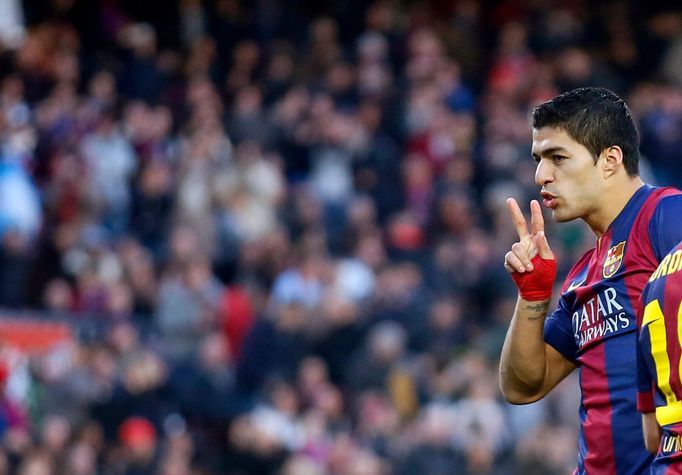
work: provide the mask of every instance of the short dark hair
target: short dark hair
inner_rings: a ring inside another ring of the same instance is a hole
[[[637,176],[639,172],[639,135],[629,108],[623,100],[613,92],[605,88],[593,87],[583,87],[566,92],[536,107],[532,117],[532,126],[536,129],[549,126],[563,129],[576,141],[586,147],[593,156],[596,164],[598,157],[604,149],[616,145],[622,149],[624,166],[628,176]]]

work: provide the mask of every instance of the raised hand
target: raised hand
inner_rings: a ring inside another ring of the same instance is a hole
[[[519,238],[519,241],[513,244],[511,250],[505,256],[505,269],[510,273],[518,272],[521,273],[533,271],[534,267],[532,261],[535,256],[539,254],[542,259],[554,259],[554,255],[551,250],[547,241],[544,231],[544,220],[539,202],[533,199],[530,204],[531,214],[531,228],[529,233],[526,220],[518,204],[514,198],[508,198],[507,205]]]
[[[518,288],[522,298],[529,300],[543,300],[550,298],[556,272],[556,261],[547,241],[544,231],[544,221],[540,205],[537,200],[532,200],[530,204],[531,214],[531,224],[529,232],[526,220],[516,200],[509,198],[507,204],[514,225],[520,240],[513,244],[510,251],[506,253],[504,264],[506,270],[510,273]]]

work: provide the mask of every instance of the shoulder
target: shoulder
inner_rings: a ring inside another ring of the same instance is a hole
[[[656,256],[659,261],[674,247],[682,240],[682,207],[682,192],[674,188],[660,188],[655,199],[650,207],[650,212],[648,212],[646,221],[648,233]]]
[[[655,235],[660,232],[664,232],[666,227],[678,227],[682,221],[680,218],[682,215],[682,192],[675,189],[669,189],[669,192],[660,194],[654,202],[652,209],[648,217],[648,223],[650,234]]]
[[[638,211],[639,219],[643,218],[647,221],[662,210],[673,208],[678,210],[682,208],[682,191],[672,187],[661,187],[646,185],[646,198],[642,201]]]
[[[682,206],[682,192],[676,188],[672,187],[659,187],[646,185],[650,190],[640,210],[640,213],[649,211],[649,214],[660,209],[670,207],[677,207]]]
[[[682,211],[682,191],[672,188],[663,188],[661,192],[655,198],[655,213],[668,212],[674,212],[678,213]]]

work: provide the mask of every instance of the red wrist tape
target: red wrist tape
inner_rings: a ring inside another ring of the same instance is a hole
[[[556,259],[542,259],[538,253],[531,261],[533,267],[533,271],[520,273],[516,271],[510,275],[518,287],[521,298],[528,301],[537,301],[546,300],[551,297],[553,287],[556,274]]]

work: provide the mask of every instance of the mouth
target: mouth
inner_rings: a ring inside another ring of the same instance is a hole
[[[557,205],[557,197],[549,192],[543,191],[540,193],[543,200],[543,205],[548,208],[551,209],[555,209]]]

